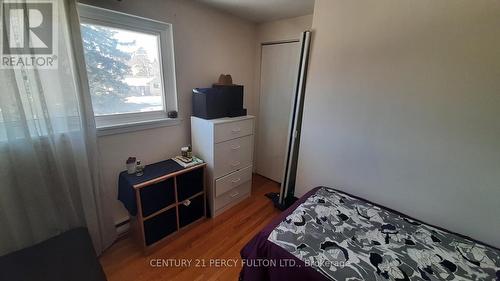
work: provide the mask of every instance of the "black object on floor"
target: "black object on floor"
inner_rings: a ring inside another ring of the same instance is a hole
[[[269,192],[271,193],[266,193],[265,196],[269,198],[273,203],[275,207],[276,208],[282,211],[286,210],[289,206],[291,206],[294,202],[298,200],[298,199],[299,198],[295,197],[290,198],[290,200],[285,199],[284,205],[279,203],[279,198],[280,196],[278,192]]]
[[[97,257],[90,237],[86,228],[76,228],[27,248],[0,257],[0,280],[30,281],[34,280],[43,281],[107,281],[106,277]]]

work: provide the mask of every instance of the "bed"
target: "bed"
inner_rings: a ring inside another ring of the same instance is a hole
[[[429,225],[394,211],[343,192],[327,187],[317,187],[306,194],[263,229],[240,251],[244,265],[240,275],[241,281],[290,280],[453,280],[500,280],[500,250],[476,241],[470,238]]]

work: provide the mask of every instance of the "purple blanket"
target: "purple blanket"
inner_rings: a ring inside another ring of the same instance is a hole
[[[274,280],[301,281],[306,280],[310,281],[329,280],[313,268],[305,265],[303,261],[300,260],[279,246],[269,241],[268,237],[273,230],[277,226],[301,204],[319,189],[319,187],[308,192],[297,201],[293,205],[283,212],[253,238],[241,251],[241,256],[245,263],[240,275],[240,280],[245,281],[261,281]]]

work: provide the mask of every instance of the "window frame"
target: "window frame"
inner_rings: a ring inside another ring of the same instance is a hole
[[[162,92],[163,110],[157,111],[112,114],[108,115],[94,115],[96,126],[99,134],[102,135],[126,132],[128,126],[132,131],[134,130],[160,126],[174,125],[179,123],[179,118],[168,118],[167,112],[173,110],[178,111],[178,103],[175,69],[174,49],[172,24],[132,15],[84,4],[78,3],[78,11],[80,24],[91,24],[149,34],[158,36],[158,46],[160,65],[159,63],[163,87]],[[87,72],[85,64],[85,74]]]

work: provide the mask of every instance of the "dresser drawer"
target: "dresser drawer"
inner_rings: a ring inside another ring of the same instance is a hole
[[[223,194],[219,196],[214,198],[215,206],[214,205],[214,210],[216,211],[237,200],[249,194],[251,189],[251,180],[246,182],[245,182],[234,188]]]
[[[244,120],[238,121],[216,124],[215,123],[214,134],[214,143],[218,143],[237,138],[253,134],[253,119],[248,119]]]
[[[253,135],[243,137],[220,143],[216,143],[214,151],[214,177],[215,179],[219,178],[239,169],[246,167],[252,164],[253,139]]]
[[[247,167],[216,180],[215,183],[215,196],[218,197],[222,195],[245,182],[250,181],[252,176],[252,165]]]

